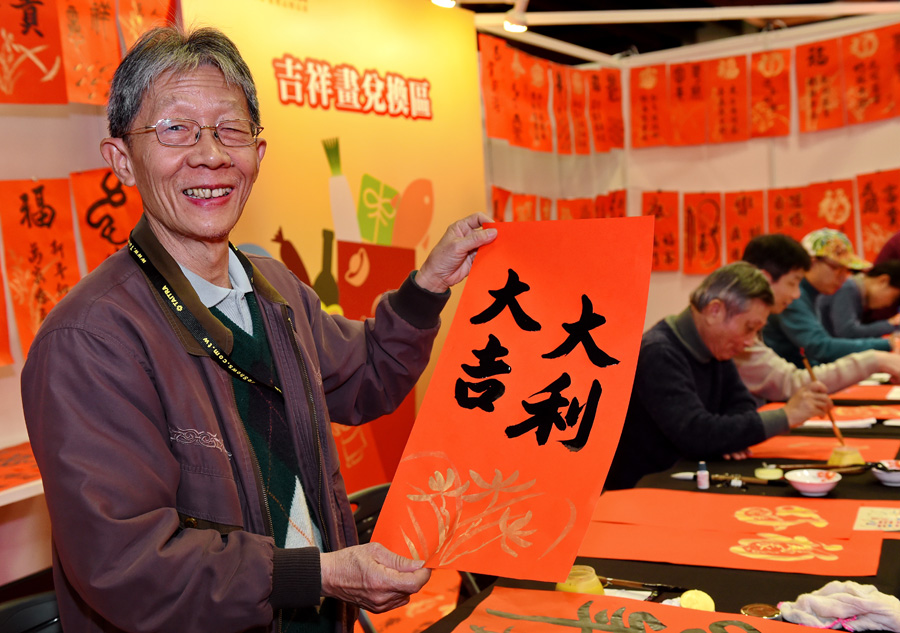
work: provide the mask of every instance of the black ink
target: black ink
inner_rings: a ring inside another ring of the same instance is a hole
[[[568,333],[568,337],[557,348],[550,352],[542,355],[543,358],[554,359],[570,353],[579,343],[583,346],[588,357],[595,366],[602,368],[617,364],[619,360],[612,357],[598,347],[591,336],[590,331],[606,323],[606,318],[594,312],[592,304],[587,295],[582,295],[582,308],[581,315],[576,323],[566,323],[562,324],[563,329]]]
[[[539,323],[526,314],[515,297],[531,289],[529,285],[521,281],[515,271],[509,269],[506,284],[502,289],[487,291],[495,300],[488,308],[470,319],[471,324],[481,324],[486,323],[500,314],[504,308],[508,308],[518,326],[524,331],[538,331],[542,328]]]

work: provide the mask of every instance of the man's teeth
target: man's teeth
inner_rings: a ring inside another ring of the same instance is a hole
[[[211,198],[220,197],[229,194],[233,189],[229,187],[224,188],[218,188],[214,189],[204,188],[195,188],[184,190],[185,195],[196,198]]]

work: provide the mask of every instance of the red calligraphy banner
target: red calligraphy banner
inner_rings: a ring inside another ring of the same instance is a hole
[[[800,132],[807,132],[837,128],[844,125],[844,108],[842,82],[841,50],[837,39],[833,39],[796,46],[795,50],[796,58],[796,75]]]
[[[789,623],[729,613],[717,613],[607,595],[597,596],[558,591],[547,591],[494,587],[491,592],[462,623],[453,629],[454,633],[501,631],[520,633],[545,633],[581,631],[630,631],[639,632],[662,631],[703,633],[707,631],[719,632],[734,629],[764,633],[814,633],[821,630]]]
[[[786,234],[800,241],[809,232],[813,230],[807,222],[807,187],[790,187],[786,188],[771,189],[767,191],[768,199],[769,232]]]
[[[41,477],[29,443],[25,443],[5,448],[0,450],[0,492],[35,481],[39,481]]]
[[[106,105],[111,79],[121,58],[118,32],[112,3],[99,3],[94,0],[67,0],[59,5],[62,47],[64,55],[68,98],[69,102],[96,105]]]
[[[561,199],[557,200],[557,220],[586,219],[596,217],[595,200],[587,197],[582,199]]]
[[[847,539],[820,537],[814,533],[786,534],[762,527],[756,532],[734,533],[709,529],[705,530],[598,522],[591,522],[578,553],[582,556],[620,560],[632,560],[785,573],[796,573],[829,576],[874,576],[878,570],[882,539],[878,532],[860,532]]]
[[[852,180],[842,180],[811,184],[807,188],[806,196],[809,231],[825,227],[837,229],[847,235],[854,245],[858,244],[856,228],[856,218]]]
[[[11,347],[9,335],[9,325],[7,315],[7,309],[5,299],[5,284],[1,276],[0,279],[0,294],[4,299],[0,304],[0,366],[5,366],[13,363],[13,357],[11,351]]]
[[[670,118],[668,113],[666,69],[665,64],[631,69],[630,79],[631,95],[631,112],[632,148],[640,148],[666,145],[668,141],[668,129]]]
[[[888,92],[894,100],[900,95],[900,25],[895,24],[878,30],[880,42],[884,43],[885,47],[887,48],[890,62],[890,84],[888,87]]]
[[[845,36],[841,38],[843,71],[848,124],[853,124],[880,120],[894,116],[897,111],[892,92],[893,55],[890,34],[885,28]]]
[[[749,105],[747,63],[747,56],[735,56],[706,61],[706,72],[709,89],[709,97],[707,104],[708,140],[712,143],[743,141],[749,139]]]
[[[127,243],[129,234],[139,219],[143,211],[141,198],[136,188],[123,186],[111,169],[105,168],[69,174],[81,240],[89,273],[110,255]]]
[[[893,234],[900,230],[900,217],[898,217],[898,193],[900,193],[900,169],[881,172],[857,175],[857,189],[859,198],[863,253],[864,260],[874,261],[884,245]]]
[[[763,191],[750,191],[746,192],[725,192],[725,201],[724,226],[726,253],[726,263],[738,262],[742,257],[745,246],[751,239],[764,233]]]
[[[588,94],[588,107],[591,133],[593,141],[594,151],[598,153],[607,152],[612,148],[605,112],[606,97],[604,91],[602,71],[584,71],[589,89]]]
[[[642,215],[655,217],[652,271],[656,272],[667,271],[677,271],[679,267],[679,235],[678,216],[679,194],[673,191],[659,191],[655,192],[643,192],[642,197]]]
[[[6,269],[23,356],[27,355],[27,351],[39,327],[49,312],[80,278],[78,266],[70,200],[69,181],[65,179],[47,179],[43,180],[0,181],[0,220],[4,238]]]
[[[604,92],[603,109],[603,116],[606,123],[606,131],[609,142],[612,149],[619,149],[624,148],[624,121],[622,97],[621,72],[618,68],[605,68],[600,70],[601,76],[601,83]]]
[[[677,146],[701,144],[706,142],[707,93],[706,66],[703,62],[690,62],[669,65],[669,106],[671,126],[669,144]]]
[[[835,438],[823,437],[775,436],[750,448],[753,457],[761,459],[795,459],[803,461],[828,461],[837,443]],[[900,440],[859,438],[845,438],[846,445],[858,450],[866,462],[874,462],[884,459],[895,459],[900,451]]]
[[[496,186],[492,186],[491,190],[492,198],[492,216],[494,221],[497,222],[505,221],[507,204],[511,196],[511,192]]]
[[[130,48],[143,33],[153,28],[175,22],[175,5],[171,0],[122,0],[118,5],[118,17],[124,40],[126,50]]]
[[[575,69],[570,69],[569,74],[571,86],[570,92],[571,102],[571,116],[575,154],[582,155],[587,155],[591,153],[591,146],[590,142],[591,132],[588,121],[586,109],[588,86],[588,76],[586,72]]]
[[[683,273],[707,275],[721,265],[721,207],[722,193],[684,193],[684,262]]]
[[[411,435],[376,528],[374,539],[396,552],[425,560],[427,565],[509,577],[559,581],[566,577],[605,479],[627,409],[643,324],[634,314],[645,310],[650,271],[652,220],[648,218],[615,219],[497,224],[498,239],[479,250]]]
[[[553,204],[553,200],[549,198],[539,197],[538,200],[538,207],[539,219],[543,221],[551,220]]]
[[[598,218],[612,217],[609,214],[609,208],[610,202],[608,194],[600,194],[595,197],[594,204],[594,215]]]
[[[67,97],[59,17],[57,11],[57,0],[42,0],[37,1],[9,2],[0,3],[0,23],[3,27],[0,48],[0,103],[21,104],[53,104],[66,103]]]
[[[766,137],[787,136],[790,132],[791,91],[790,87],[791,49],[783,49],[756,53],[751,56],[750,79],[750,96],[751,118],[750,131],[751,137]]]
[[[550,64],[552,76],[553,88],[553,107],[556,131],[556,152],[561,155],[568,155],[573,153],[573,139],[571,130],[569,89],[571,69],[561,64]]]
[[[509,103],[509,63],[511,58],[506,40],[482,33],[478,33],[478,44],[480,55],[482,95],[485,113],[485,123],[486,133],[489,138],[509,140],[510,136],[510,125],[511,115],[508,111]]]
[[[535,195],[517,194],[512,194],[512,219],[517,222],[526,221],[530,221],[535,219],[537,198]]]
[[[626,217],[627,211],[627,193],[625,189],[610,191],[608,195],[609,201],[606,217],[617,218],[622,218]]]
[[[528,56],[523,58],[529,63],[527,75],[528,82],[526,87],[529,107],[526,113],[527,119],[530,123],[530,131],[529,135],[532,151],[553,152],[553,144],[552,127],[549,110],[550,87],[549,78],[549,63],[537,57]]]

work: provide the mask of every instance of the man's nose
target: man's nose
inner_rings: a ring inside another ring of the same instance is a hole
[[[210,167],[216,167],[224,164],[228,164],[232,163],[228,149],[218,138],[215,125],[208,125],[206,126],[200,126],[198,142],[193,146],[192,160],[191,164],[205,164]],[[208,134],[203,133],[206,130],[210,130]]]

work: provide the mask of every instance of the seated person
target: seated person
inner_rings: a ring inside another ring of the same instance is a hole
[[[896,232],[885,243],[874,260],[874,265],[877,266],[891,260],[900,260],[900,232]],[[866,310],[863,317],[863,322],[867,323],[879,320],[885,320],[895,315],[900,307],[900,297],[894,304],[885,308]]]
[[[821,295],[817,306],[825,329],[834,337],[851,338],[877,337],[893,333],[900,324],[900,314],[893,314],[888,318],[866,323],[862,321],[865,311],[891,307],[895,305],[900,298],[900,260],[890,260],[882,264],[878,264],[864,273],[859,273],[849,278],[834,295]]]
[[[801,349],[806,354],[812,364],[827,363],[852,353],[870,349],[891,351],[890,341],[882,338],[837,338],[830,335],[823,325],[816,310],[816,300],[821,295],[831,295],[839,290],[852,270],[864,270],[872,267],[854,254],[852,245],[847,237],[837,230],[824,228],[812,231],[803,238],[802,244],[812,259],[811,267],[800,284],[800,297],[792,303],[780,314],[771,314],[762,332],[764,340],[775,352],[799,367],[803,367]]]
[[[769,234],[755,237],[748,242],[743,254],[743,260],[756,266],[769,281],[775,298],[771,313],[779,314],[801,295],[800,283],[811,266],[811,258],[801,244],[791,237],[780,234]],[[762,400],[773,401],[785,401],[798,389],[809,382],[808,372],[785,360],[764,343],[758,335],[749,346],[734,358],[739,374],[750,392]],[[815,375],[826,387],[829,393],[845,388],[866,378],[875,372],[888,372],[894,380],[900,379],[900,355],[884,351],[866,350],[844,356],[833,362],[819,365],[815,368]]]
[[[753,341],[764,324],[775,299],[769,283],[759,270],[744,261],[722,267],[710,274],[691,295],[690,306],[677,316],[668,316],[645,333],[642,340],[631,397],[621,436],[605,485],[608,490],[633,487],[642,476],[670,468],[681,458],[696,460],[743,455],[748,447],[801,424],[810,417],[825,413],[830,405],[823,383],[815,382],[799,389],[782,409],[760,413],[753,398],[742,382],[732,359]]]

